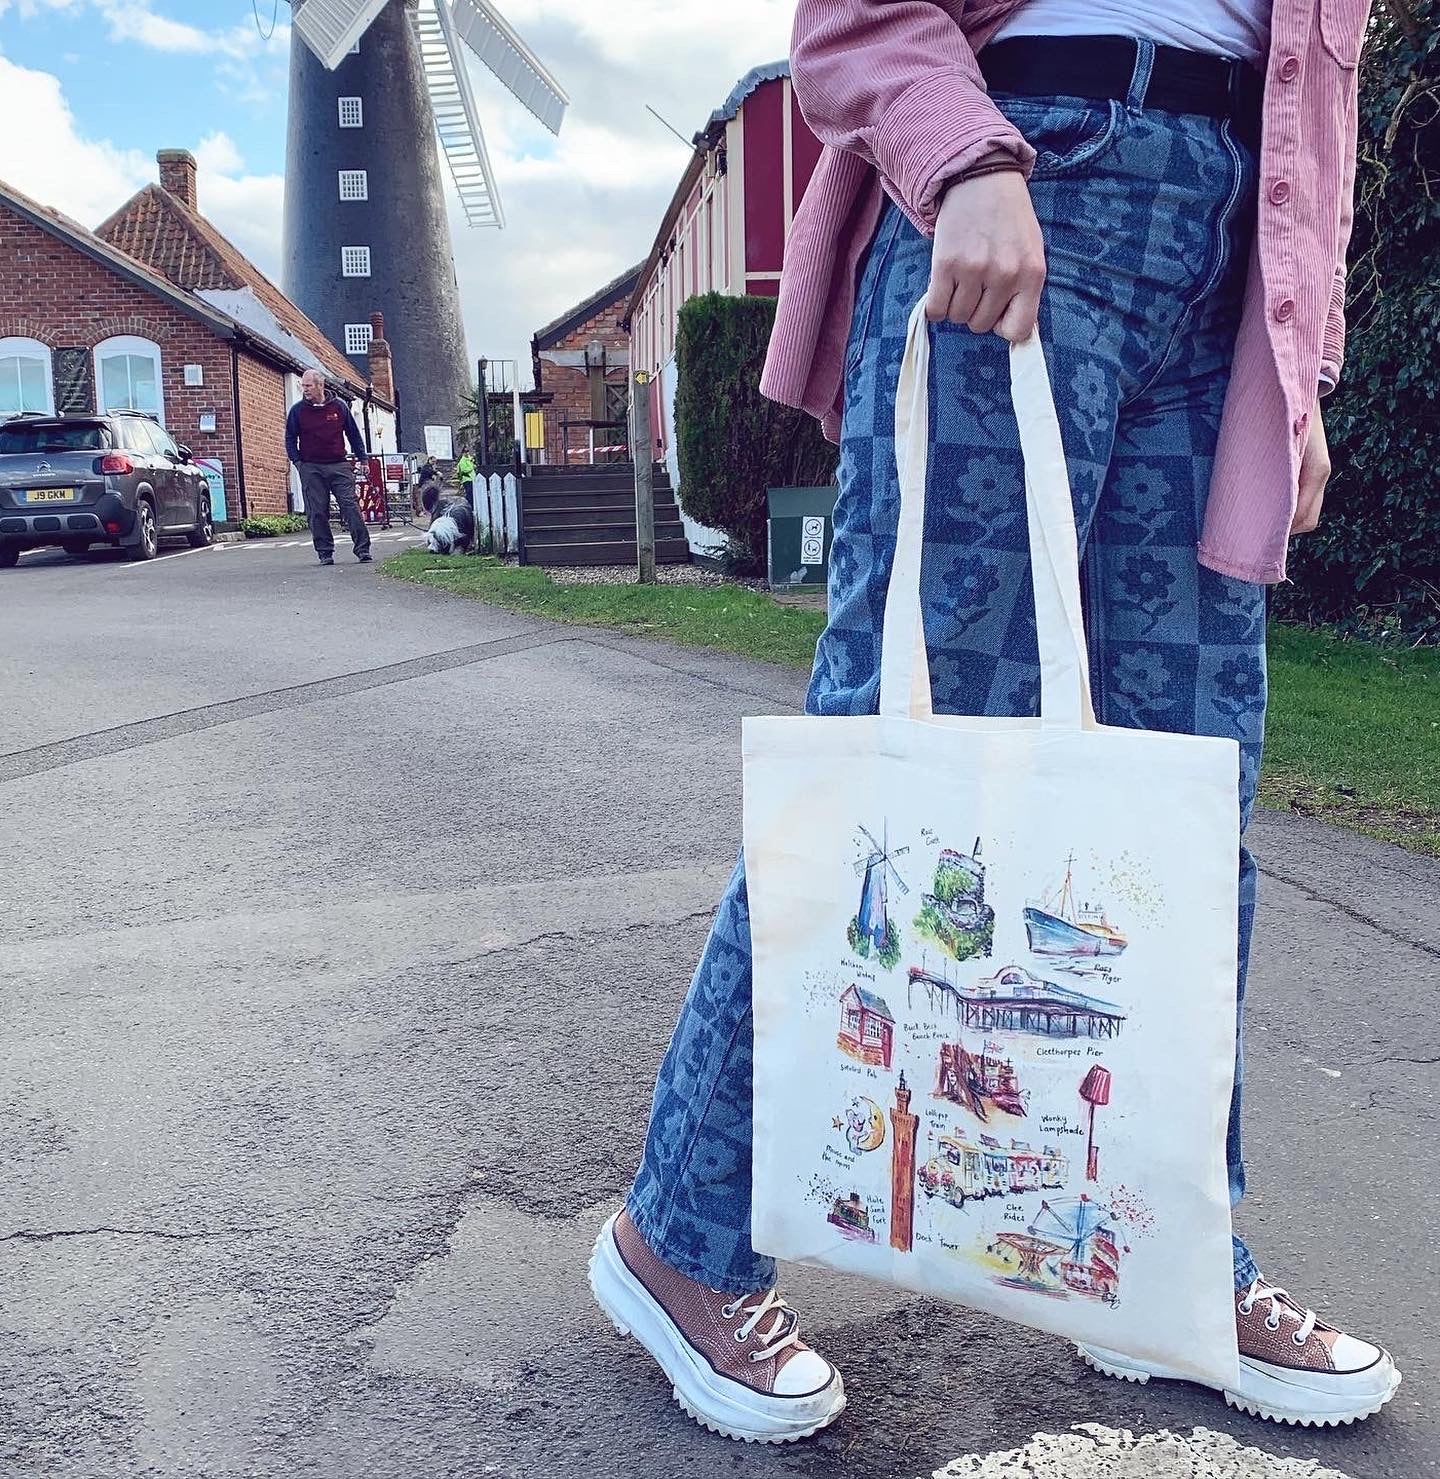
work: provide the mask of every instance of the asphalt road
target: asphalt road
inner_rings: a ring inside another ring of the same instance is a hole
[[[526,619],[384,580],[341,545],[333,570],[296,544],[180,554],[141,566],[31,554],[0,580],[0,1288],[0,1474],[7,1476],[397,1476],[831,1476],[1002,1475],[1295,1475],[1409,1479],[1440,1473],[1436,1147],[1440,866],[1313,824],[1267,817],[1255,829],[1265,875],[1253,986],[1248,1084],[1253,1187],[1242,1223],[1273,1275],[1394,1351],[1407,1380],[1387,1413],[1360,1428],[1319,1434],[1256,1424],[1199,1390],[1124,1387],[1095,1377],[1055,1341],[926,1302],[800,1270],[784,1281],[816,1340],[843,1365],[852,1402],[846,1419],[816,1442],[776,1452],[727,1443],[685,1420],[641,1352],[609,1331],[586,1297],[582,1264],[597,1221],[622,1195],[643,1134],[649,1087],[738,838],[738,719],[797,706],[802,684],[791,672]]]

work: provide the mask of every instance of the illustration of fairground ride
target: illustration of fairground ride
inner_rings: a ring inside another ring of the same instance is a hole
[[[1121,1258],[1130,1250],[1124,1240],[1122,1225],[1107,1208],[1083,1194],[1079,1197],[1042,1201],[1038,1215],[1025,1232],[1002,1232],[994,1237],[987,1251],[998,1257],[1007,1253],[1019,1260],[1018,1271],[998,1278],[1001,1285],[1059,1298],[1074,1294],[1113,1304],[1118,1302]]]

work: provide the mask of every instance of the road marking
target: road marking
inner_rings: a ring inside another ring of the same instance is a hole
[[[160,563],[180,558],[208,553],[223,546],[210,545],[196,548],[182,550],[167,554],[157,555],[149,561],[131,561],[118,566],[117,573],[148,568]]]
[[[956,1459],[934,1474],[933,1479],[1154,1479],[1158,1475],[1213,1475],[1225,1479],[1347,1479],[1346,1475],[1312,1461],[1273,1456],[1256,1447],[1242,1445],[1225,1435],[1197,1426],[1188,1436],[1163,1430],[1140,1435],[1095,1424],[1082,1424],[1063,1434],[1037,1433],[1024,1448],[992,1453],[975,1453]]]

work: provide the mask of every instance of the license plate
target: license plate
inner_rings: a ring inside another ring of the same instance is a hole
[[[33,490],[25,491],[24,500],[27,504],[66,503],[76,501],[78,493],[74,487]]]

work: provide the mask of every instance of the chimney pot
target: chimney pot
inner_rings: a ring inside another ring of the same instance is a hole
[[[197,161],[189,151],[180,149],[164,149],[157,152],[161,187],[192,210],[198,210],[197,195]]]

